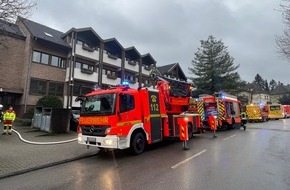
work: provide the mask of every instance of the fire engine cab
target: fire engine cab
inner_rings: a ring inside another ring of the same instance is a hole
[[[224,92],[219,92],[212,95],[201,95],[199,96],[198,105],[198,111],[200,115],[201,119],[202,122],[205,129],[209,128],[209,124],[208,119],[210,116],[214,116],[216,118],[217,122],[217,128],[220,129],[232,129],[236,127],[241,125],[241,120],[240,116],[241,110],[241,106],[240,102],[237,98],[236,96],[231,95]]]
[[[81,98],[81,110],[78,129],[78,143],[88,146],[94,146],[99,148],[112,149],[125,149],[130,148],[133,154],[139,154],[143,152],[146,144],[151,144],[162,141],[167,138],[179,138],[182,140],[188,140],[192,131],[199,127],[198,114],[181,114],[188,110],[192,86],[188,83],[166,78],[159,78],[156,84],[156,89],[141,88],[137,89],[132,89],[126,84],[106,89],[97,89]]]

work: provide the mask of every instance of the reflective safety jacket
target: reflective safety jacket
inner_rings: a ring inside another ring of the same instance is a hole
[[[240,116],[242,120],[247,120],[248,118],[247,114],[245,113],[247,112],[241,112]]]
[[[4,114],[3,116],[3,120],[6,121],[6,120],[13,121],[15,120],[16,116],[15,112],[12,110],[7,110]]]

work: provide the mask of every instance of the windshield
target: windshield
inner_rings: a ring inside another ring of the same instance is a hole
[[[96,95],[87,97],[86,98],[82,104],[81,114],[84,115],[92,115],[90,114],[97,115],[111,115],[114,113],[115,109],[115,104],[116,94],[98,94],[100,95]]]

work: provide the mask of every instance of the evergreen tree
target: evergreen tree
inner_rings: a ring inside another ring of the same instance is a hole
[[[188,68],[191,74],[196,76],[191,78],[198,94],[212,94],[221,90],[225,91],[229,93],[233,93],[238,92],[242,84],[246,82],[242,82],[239,75],[236,71],[239,65],[234,65],[234,58],[230,56],[227,48],[221,40],[217,41],[213,36],[209,36],[207,40],[201,40],[201,47],[197,51],[193,60],[192,61],[192,67]]]
[[[276,88],[277,84],[277,82],[276,81],[272,79],[269,83],[269,90],[272,91]]]
[[[266,80],[264,80],[263,90],[266,90],[264,91],[269,92],[270,91],[269,88],[268,81]]]
[[[264,81],[262,77],[261,77],[258,73],[255,77],[253,82],[260,85],[262,88],[263,81]]]

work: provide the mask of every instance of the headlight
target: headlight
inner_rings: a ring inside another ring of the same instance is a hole
[[[104,142],[105,145],[112,145],[113,144],[113,140],[111,139],[105,139]]]

